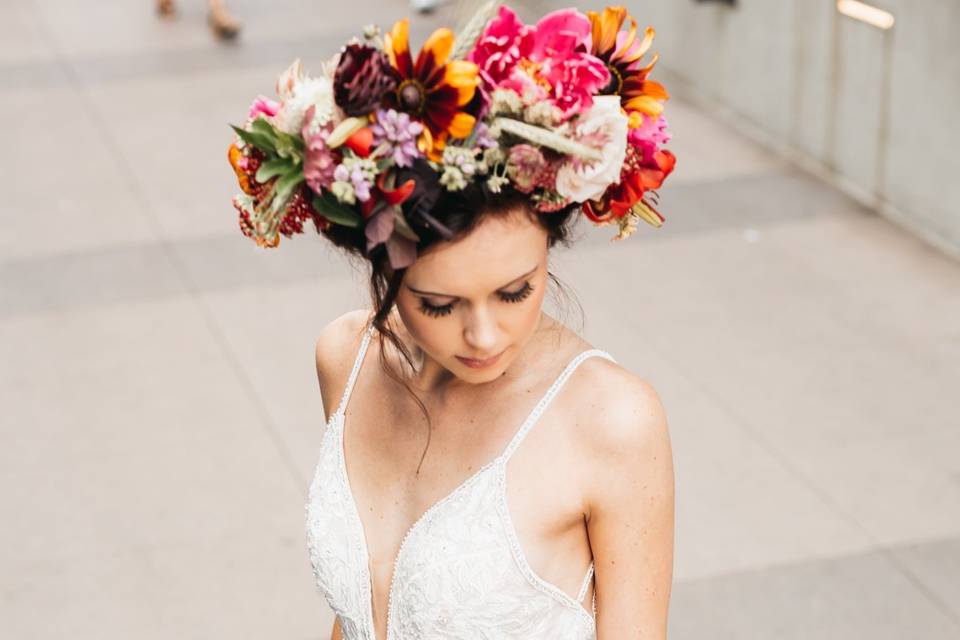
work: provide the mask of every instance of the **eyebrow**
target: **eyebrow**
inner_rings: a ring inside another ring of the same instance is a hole
[[[409,286],[410,285],[405,285],[408,290],[421,295],[426,295],[438,297],[443,297],[458,298],[458,296],[436,292],[423,291]],[[536,271],[539,266],[538,264],[524,274],[517,277],[498,288],[501,289],[510,285],[523,278],[529,277],[533,273]]]

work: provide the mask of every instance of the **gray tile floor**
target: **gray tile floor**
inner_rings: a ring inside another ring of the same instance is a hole
[[[236,46],[218,46],[208,37],[200,0],[185,4],[175,24],[155,21],[149,2],[39,0],[0,3],[0,111],[8,138],[0,165],[6,178],[0,230],[0,390],[5,401],[0,452],[0,617],[4,638],[326,638],[332,617],[312,583],[302,531],[302,506],[317,451],[322,415],[311,355],[315,335],[328,319],[363,304],[363,277],[317,237],[302,236],[273,252],[259,251],[239,234],[229,200],[236,188],[225,160],[229,121],[240,119],[251,95],[269,92],[277,72],[297,55],[314,65],[365,22],[387,24],[408,12],[402,0],[353,0],[348,11],[331,11],[326,1],[233,2],[248,28]],[[556,253],[555,267],[584,306],[584,335],[655,385],[668,408],[677,467],[677,556],[670,637],[681,639],[960,638],[960,266],[685,104],[675,99],[669,106],[680,165],[662,199],[668,222],[661,230],[645,228],[626,243],[610,243],[610,230],[581,225],[576,249]],[[451,14],[448,9],[414,22],[414,42]]]

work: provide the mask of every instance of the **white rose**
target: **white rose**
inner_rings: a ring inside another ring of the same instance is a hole
[[[621,111],[619,95],[594,97],[592,108],[577,118],[573,138],[603,152],[603,158],[591,164],[574,158],[564,163],[558,171],[556,181],[556,192],[575,203],[600,198],[609,186],[619,181],[622,166],[626,156],[628,127],[628,117]]]

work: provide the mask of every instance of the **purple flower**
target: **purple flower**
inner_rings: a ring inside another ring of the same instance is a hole
[[[373,179],[375,175],[375,166],[370,160],[360,159],[352,162],[345,162],[337,166],[333,175],[335,182],[349,186],[356,199],[362,202],[369,200]]]
[[[489,127],[483,122],[477,122],[475,129],[475,142],[476,146],[482,149],[494,148],[498,146],[497,142],[489,133]]]
[[[395,163],[398,167],[411,167],[415,159],[423,157],[417,146],[417,139],[423,131],[423,124],[410,119],[409,114],[391,109],[379,109],[376,114],[377,120],[371,127],[374,137],[374,143],[375,147],[385,146],[392,156]]]

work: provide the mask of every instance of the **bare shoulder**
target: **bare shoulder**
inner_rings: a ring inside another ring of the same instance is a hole
[[[317,374],[325,411],[328,418],[336,408],[336,404],[345,388],[347,380],[362,339],[362,335],[370,316],[370,311],[361,309],[345,313],[330,322],[320,332],[315,343],[315,358]]]
[[[610,482],[622,482],[666,486],[672,485],[673,475],[672,456],[666,412],[658,393],[648,381],[618,364],[603,358],[591,358],[580,365],[584,370],[578,388],[591,390],[578,396],[576,434],[584,465],[584,491],[588,503],[594,502],[593,497],[609,490]]]

